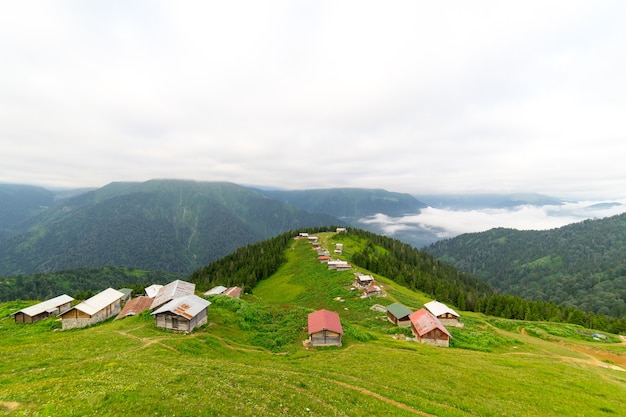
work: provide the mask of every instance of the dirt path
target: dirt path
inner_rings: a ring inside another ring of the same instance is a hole
[[[336,384],[349,389],[355,390],[365,395],[375,398],[379,400],[395,406],[399,408],[417,415],[428,417],[438,417],[435,415],[431,414],[418,410],[416,410],[405,404],[383,396],[379,394],[366,389],[365,388],[356,386],[329,378],[321,378],[328,382]]]
[[[20,405],[20,403],[16,402],[4,401],[0,401],[0,408],[5,408],[6,411],[11,412],[15,411]]]

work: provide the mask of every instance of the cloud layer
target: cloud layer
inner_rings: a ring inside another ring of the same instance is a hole
[[[48,2],[7,2],[0,13],[0,145],[0,181],[66,186],[99,186],[115,180],[145,180],[153,178],[183,178],[300,188],[345,186],[378,187],[411,193],[535,191],[554,195],[617,197],[626,189],[626,170],[622,161],[626,151],[626,26],[622,21],[626,8],[622,2],[423,2],[315,1],[225,2],[175,1]]]

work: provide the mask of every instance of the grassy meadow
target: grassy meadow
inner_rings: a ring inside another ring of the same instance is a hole
[[[190,334],[178,334],[157,329],[149,313],[75,330],[60,331],[60,321],[52,319],[30,325],[15,325],[10,314],[28,305],[24,302],[0,303],[0,415],[25,416],[487,416],[626,416],[626,342],[613,335],[598,341],[584,334],[585,329],[569,324],[520,322],[461,312],[465,329],[450,329],[453,336],[450,348],[438,348],[404,340],[407,330],[392,326],[382,313],[370,309],[372,305],[400,302],[415,310],[431,299],[399,286],[384,277],[376,276],[387,296],[362,300],[350,287],[355,272],[328,271],[306,241],[295,241],[287,254],[289,260],[278,272],[252,289],[252,294],[239,299],[212,295],[208,324]],[[307,314],[322,307],[339,313],[345,333],[343,347],[305,349]],[[324,234],[321,239],[332,252],[333,234]],[[344,251],[349,254],[351,241],[344,238]]]

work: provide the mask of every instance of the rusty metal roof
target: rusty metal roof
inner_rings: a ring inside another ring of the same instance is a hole
[[[190,320],[197,315],[211,304],[208,300],[192,294],[187,296],[175,298],[150,314],[154,315],[166,312],[170,312]]]
[[[123,308],[116,318],[116,320],[129,316],[133,316],[142,312],[149,309],[153,300],[152,298],[145,296],[140,296],[135,298],[128,301]]]
[[[421,337],[424,335],[435,329],[439,329],[444,333],[451,337],[450,333],[448,331],[442,323],[430,312],[423,308],[409,315],[409,318],[412,325]]]
[[[334,312],[323,309],[309,314],[308,317],[308,334],[316,333],[323,330],[329,330],[333,331],[337,333],[343,334],[343,331],[338,314]]]

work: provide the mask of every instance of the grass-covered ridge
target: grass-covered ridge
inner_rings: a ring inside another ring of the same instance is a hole
[[[616,338],[599,342],[576,331],[587,331],[576,325],[505,320],[461,311],[466,329],[454,329],[451,349],[427,346],[393,337],[403,331],[387,322],[383,314],[369,309],[375,303],[387,305],[397,300],[416,310],[432,298],[374,273],[388,295],[377,299],[362,299],[350,290],[351,272],[328,271],[317,259],[308,242],[291,240],[284,252],[285,262],[241,300],[214,296],[209,311],[209,324],[190,334],[176,334],[156,329],[148,313],[79,330],[56,331],[58,324],[53,319],[27,326],[14,324],[9,314],[25,306],[23,302],[0,303],[0,415],[97,416],[107,415],[244,416],[530,416],[593,416],[620,415],[626,406],[626,362],[626,345]],[[345,332],[343,348],[304,349],[307,313],[323,307],[339,312]],[[321,240],[330,245],[337,239],[336,234],[324,233]],[[350,239],[344,239],[345,254],[350,257]]]

